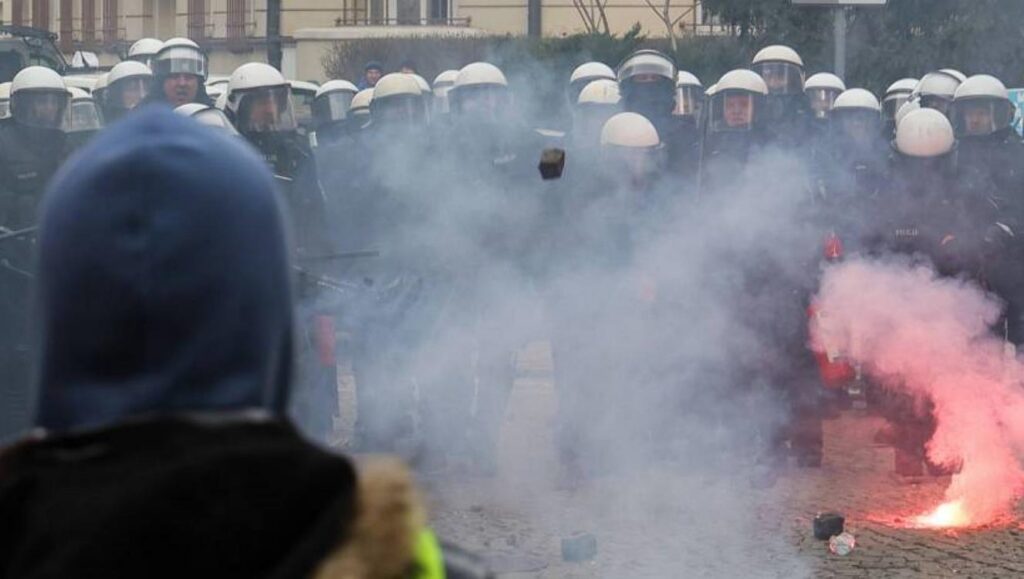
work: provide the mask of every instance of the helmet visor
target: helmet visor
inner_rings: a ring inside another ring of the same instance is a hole
[[[1009,101],[993,98],[975,98],[953,103],[950,108],[950,117],[957,137],[972,137],[989,135],[1009,127],[1012,122],[1015,110],[1013,105]]]
[[[881,127],[881,118],[878,112],[866,109],[846,108],[832,110],[831,121],[832,131],[839,139],[855,143],[866,145],[873,143],[880,133]]]
[[[675,107],[673,113],[676,115],[698,116],[703,104],[704,96],[704,91],[699,87],[691,86],[676,87],[675,96]]]
[[[753,128],[756,116],[757,98],[754,94],[746,91],[727,90],[715,94],[711,100],[711,108],[710,129],[714,132],[749,131]]]
[[[151,88],[151,78],[142,76],[121,79],[109,87],[107,95],[109,104],[117,108],[125,110],[132,110],[142,102],[150,92]]]
[[[952,99],[944,96],[936,95],[930,95],[922,94],[920,98],[920,104],[922,108],[930,108],[938,111],[948,116],[948,114]]]
[[[62,127],[70,96],[66,91],[60,91],[48,90],[44,91],[28,90],[22,90],[12,95],[11,103],[12,117],[22,125],[48,129],[58,129]]]
[[[781,62],[767,62],[758,64],[752,67],[764,80],[771,95],[797,95],[803,92],[804,73],[802,69],[793,63]]]
[[[448,96],[456,112],[463,116],[494,119],[503,118],[507,112],[510,101],[507,87],[495,85],[470,85],[453,89]]]
[[[348,91],[334,91],[322,95],[314,100],[312,107],[313,115],[315,123],[319,126],[333,122],[345,120],[348,116],[349,111],[354,94]]]
[[[374,99],[370,104],[371,114],[374,123],[385,124],[418,124],[424,122],[424,106],[422,98],[417,95],[397,95],[379,99]]]
[[[827,118],[833,107],[834,102],[839,93],[837,90],[826,88],[816,88],[814,89],[809,89],[805,92],[808,98],[810,108],[815,118],[822,119]]]
[[[90,99],[79,99],[71,101],[66,113],[63,126],[63,130],[68,133],[95,131],[101,129],[103,125],[102,116],[96,103]]]
[[[152,69],[154,74],[160,76],[169,76],[173,74],[188,74],[197,76],[205,79],[208,73],[206,56],[202,52],[190,47],[182,46],[169,48],[159,52],[152,62]]]
[[[237,109],[237,129],[243,133],[264,133],[287,132],[296,130],[297,126],[291,102],[289,85],[273,87],[263,87],[244,92],[240,97]]]
[[[675,83],[676,79],[676,69],[673,63],[666,58],[655,54],[641,54],[627,59],[619,68],[617,75],[620,82],[632,80],[642,82],[649,77],[663,78]]]
[[[10,101],[5,99],[6,100],[0,100],[0,118],[6,118],[10,116]]]
[[[887,96],[882,104],[883,112],[884,117],[889,120],[894,120],[897,112],[910,98],[910,93],[897,93]]]

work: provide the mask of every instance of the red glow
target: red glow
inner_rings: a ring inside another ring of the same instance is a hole
[[[969,513],[966,512],[961,501],[950,501],[940,505],[930,513],[918,516],[913,519],[915,526],[930,528],[957,528],[970,526],[971,520]]]

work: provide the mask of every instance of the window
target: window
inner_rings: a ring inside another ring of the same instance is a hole
[[[188,37],[194,40],[199,41],[205,37],[205,27],[206,19],[205,0],[188,0]]]
[[[118,29],[117,25],[118,5],[118,0],[103,0],[103,33],[104,41],[108,43],[115,43],[118,39]]]
[[[246,0],[227,0],[227,39],[241,39],[245,37],[246,33],[245,29],[246,11]]]
[[[50,5],[49,0],[32,0],[32,26],[42,30],[50,30]]]
[[[96,37],[95,32],[95,0],[82,0],[82,11],[81,38],[83,43],[90,44],[94,42]]]

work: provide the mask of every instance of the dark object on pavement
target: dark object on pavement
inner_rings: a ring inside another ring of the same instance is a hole
[[[828,540],[833,536],[841,534],[844,530],[844,525],[845,519],[843,515],[836,513],[828,512],[830,513],[820,513],[814,518],[813,527],[814,537],[819,540]]]
[[[576,533],[568,537],[563,538],[561,542],[562,557],[564,561],[571,562],[579,562],[593,559],[597,553],[597,545],[596,538],[592,535],[588,533]]]

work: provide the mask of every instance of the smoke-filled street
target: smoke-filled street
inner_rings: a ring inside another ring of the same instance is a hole
[[[421,481],[431,496],[431,519],[442,534],[486,556],[502,577],[582,578],[599,577],[667,577],[683,573],[688,577],[917,577],[922,576],[1005,577],[1024,573],[1024,554],[1017,548],[1024,531],[1017,524],[991,529],[948,531],[903,528],[905,519],[940,501],[950,479],[939,477],[906,482],[892,475],[893,450],[871,440],[884,421],[868,413],[849,411],[825,422],[825,461],[821,469],[804,469],[791,465],[770,489],[754,489],[747,477],[724,468],[714,472],[690,473],[686,464],[667,464],[630,474],[601,478],[570,489],[557,463],[552,438],[556,401],[548,343],[535,341],[524,351],[502,433],[498,477],[426,478]],[[829,553],[827,543],[812,538],[813,515],[822,510],[841,510],[847,516],[847,529],[856,536],[856,549],[845,558]],[[598,555],[590,562],[563,562],[561,540],[581,532],[595,535]]]

